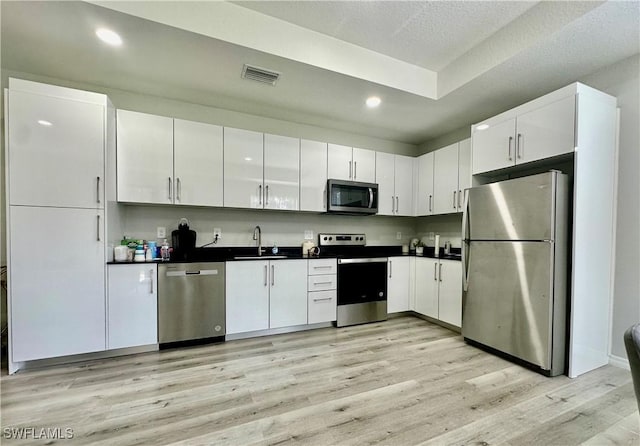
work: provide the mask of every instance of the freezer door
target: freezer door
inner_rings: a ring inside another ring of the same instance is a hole
[[[463,310],[462,333],[464,337],[540,366],[544,370],[550,370],[552,357],[553,279],[553,242],[469,242],[469,244],[467,260],[468,287],[463,296]]]
[[[466,237],[471,240],[554,240],[555,205],[556,171],[542,174],[489,184],[469,189],[468,202],[468,233]]]

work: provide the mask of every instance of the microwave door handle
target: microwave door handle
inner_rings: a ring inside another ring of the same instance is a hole
[[[369,194],[369,203],[368,208],[372,208],[373,204],[374,197],[373,190],[372,188],[368,188]]]

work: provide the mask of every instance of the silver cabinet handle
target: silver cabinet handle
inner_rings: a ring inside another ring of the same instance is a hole
[[[267,185],[265,186],[266,196],[265,201],[265,205],[268,205],[269,203],[269,185]]]
[[[440,263],[439,266],[439,275],[438,273],[439,278],[439,282],[442,282],[442,263]]]
[[[177,189],[176,196],[176,200],[181,201],[181,182],[180,178],[178,178],[176,179]]]
[[[275,282],[275,274],[274,265],[271,265],[271,286],[274,286]]]
[[[392,262],[390,259],[389,264],[389,278],[392,278]]]
[[[96,227],[97,231],[97,237],[96,241],[100,242],[101,241],[100,234],[100,215],[97,215],[97,223]]]
[[[268,283],[267,280],[267,265],[265,265],[264,268],[264,286],[266,287]]]
[[[393,196],[392,197],[392,214],[395,213],[395,200]]]
[[[462,190],[459,190],[458,193],[458,208],[461,208],[461,200]]]
[[[522,158],[521,149],[522,145],[521,142],[522,138],[522,134],[520,133],[517,134],[516,149],[516,154],[518,159],[520,159]]]
[[[399,198],[400,197],[396,196],[396,211],[394,212],[399,213]]]
[[[168,199],[171,200],[172,198],[172,181],[171,177],[168,177]]]
[[[324,301],[328,301],[334,299],[331,297],[327,297],[323,298],[313,298],[314,303],[315,302]]]
[[[260,183],[259,188],[259,205],[262,205],[262,186]]]
[[[456,195],[457,191],[455,189],[453,192],[453,209],[456,209],[457,208],[457,204]]]
[[[434,263],[434,281],[437,281],[437,269],[438,263],[436,263],[438,262]]]
[[[352,163],[353,162],[349,161],[349,178],[352,179]]]
[[[153,269],[151,269],[149,270],[150,274],[150,294],[153,294],[154,292],[153,280],[154,281]]]
[[[100,177],[98,176],[96,180],[96,203],[100,204],[101,203],[100,196]]]
[[[508,140],[508,158],[510,161],[513,160],[512,155],[512,148],[513,138],[511,135]]]
[[[357,179],[357,162],[355,161],[353,163],[354,167],[353,180]]]
[[[430,213],[432,210],[432,195],[429,195],[429,209],[428,209]]]

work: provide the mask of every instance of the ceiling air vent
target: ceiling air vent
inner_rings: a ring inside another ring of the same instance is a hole
[[[242,71],[242,78],[252,80],[263,83],[269,84],[274,86],[279,78],[280,73],[266,69],[258,67],[245,64]]]

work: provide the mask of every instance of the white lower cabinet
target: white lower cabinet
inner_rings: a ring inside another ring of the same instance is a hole
[[[281,260],[267,261],[257,260],[255,261],[239,261],[226,263],[226,316],[227,334],[234,334],[287,326],[307,324],[307,307],[306,278],[307,260]]]
[[[444,260],[428,258],[416,258],[415,277],[415,311],[419,313],[455,326],[460,327],[462,314],[462,271],[461,262],[454,260]]]
[[[107,349],[123,348],[154,344],[158,343],[157,330],[157,264],[122,264],[122,265],[108,265],[107,318]]]
[[[335,321],[337,310],[337,259],[312,259],[308,261],[308,323],[310,324]]]
[[[105,275],[104,210],[44,207],[10,206],[10,280],[9,285],[11,312],[11,353],[13,362],[19,362],[99,351],[105,351]],[[38,255],[35,247],[46,248],[47,255]]]
[[[410,309],[409,301],[410,301],[410,257],[390,257],[388,260],[387,303],[387,313],[393,313],[407,311]]]

